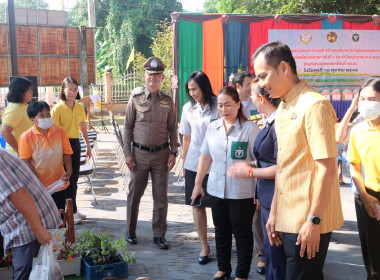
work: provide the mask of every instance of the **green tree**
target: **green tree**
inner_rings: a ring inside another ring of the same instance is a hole
[[[177,0],[95,0],[96,12],[96,22],[98,27],[105,27],[100,38],[102,42],[106,41],[110,43],[110,50],[112,54],[107,65],[112,66],[114,76],[121,76],[125,71],[126,62],[134,45],[136,52],[140,52],[146,57],[152,56],[152,51],[150,47],[152,43],[152,37],[156,37],[157,28],[157,24],[170,17],[171,12],[178,12],[182,11],[182,4]],[[69,23],[72,25],[87,25],[87,0],[78,0],[77,4],[69,13]]]
[[[161,87],[161,90],[171,95],[172,95],[171,80],[174,74],[173,63],[173,26],[166,20],[161,23],[162,24],[157,24],[158,31],[155,37],[152,37],[152,44],[150,47],[153,55],[161,59],[161,60],[167,67],[164,72],[165,79],[164,80]],[[138,78],[141,82],[138,86],[144,86],[144,72],[143,65],[147,58],[138,51],[135,55],[135,59],[133,63],[133,68]]]
[[[166,20],[158,25],[158,30],[156,36],[152,38],[153,42],[151,48],[153,55],[161,59],[162,61],[167,67],[164,73],[165,78],[161,87],[163,91],[172,95],[171,80],[174,74],[173,63],[173,26]]]
[[[308,13],[330,13],[353,14],[378,14],[380,11],[380,6],[378,0],[365,0],[361,1],[353,0],[324,0],[320,1],[314,0],[291,0],[286,2],[279,0],[273,0],[269,1],[265,0],[238,0],[206,0],[204,7],[204,12],[235,13],[264,14],[285,14]]]

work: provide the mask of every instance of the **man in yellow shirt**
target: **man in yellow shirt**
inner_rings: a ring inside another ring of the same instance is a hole
[[[339,228],[343,223],[343,219],[337,170],[337,153],[335,141],[335,129],[336,115],[333,107],[329,101],[309,86],[305,80],[300,80],[297,75],[296,64],[289,47],[281,42],[272,42],[259,47],[253,56],[255,73],[259,81],[259,86],[267,91],[272,98],[281,98],[282,101],[276,113],[275,127],[278,143],[277,171],[276,176],[276,188],[272,203],[271,212],[266,226],[271,245],[283,244],[287,260],[286,280],[312,280],[323,279],[322,271],[332,231]]]

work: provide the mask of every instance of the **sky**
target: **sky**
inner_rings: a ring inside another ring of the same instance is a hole
[[[185,10],[191,12],[201,11],[203,9],[203,5],[205,1],[206,0],[180,0],[182,3],[184,11]]]
[[[181,2],[185,11],[192,12],[197,12],[202,11],[205,0],[177,0]],[[54,10],[61,10],[62,8],[62,3],[66,4],[65,5],[65,9],[67,9],[66,7],[72,8],[75,4],[77,0],[45,0],[49,5],[49,9]],[[0,4],[2,2],[7,2],[7,0],[0,0]]]
[[[183,3],[182,4],[184,10],[191,12],[197,12],[202,10],[204,1],[206,0],[178,0]],[[65,6],[69,5],[69,8],[73,7],[76,1],[77,0],[64,0],[59,1],[55,0],[49,0],[47,1],[49,4],[49,8],[53,10],[60,10],[62,6],[62,1],[65,3]]]
[[[184,10],[191,12],[194,12],[201,11],[203,7],[205,0],[178,0],[182,3]],[[65,6],[69,5],[69,8],[73,7],[76,1],[76,0],[47,0],[50,9],[55,9],[60,10],[62,6],[62,1],[65,3]]]

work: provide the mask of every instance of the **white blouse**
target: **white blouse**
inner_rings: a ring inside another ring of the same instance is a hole
[[[250,121],[245,121],[240,124],[238,119],[226,132],[223,123],[223,119],[219,119],[208,126],[204,142],[201,148],[201,153],[212,157],[212,163],[208,180],[207,191],[210,195],[220,198],[233,199],[240,199],[253,198],[255,193],[256,183],[256,179],[248,179],[233,178],[227,175],[227,169],[239,160],[251,161],[255,158],[253,154],[253,147],[255,139],[259,131],[259,127]]]
[[[185,169],[190,171],[197,172],[200,156],[201,152],[200,151],[206,132],[208,125],[213,121],[220,118],[217,105],[217,99],[213,97],[213,102],[214,100],[212,111],[208,103],[203,111],[201,104],[197,103],[193,106],[191,102],[186,103],[183,107],[181,119],[181,123],[179,129],[179,133],[186,136],[191,136],[191,140],[190,144],[184,165]]]

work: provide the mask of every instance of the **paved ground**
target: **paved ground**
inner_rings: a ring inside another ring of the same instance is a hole
[[[184,189],[183,182],[177,183],[180,165],[170,174],[169,191],[168,231],[166,238],[170,245],[169,250],[160,250],[152,242],[151,220],[152,216],[152,203],[151,188],[149,184],[141,203],[139,219],[137,231],[138,245],[129,245],[129,250],[136,252],[137,264],[129,266],[129,279],[145,276],[155,280],[166,279],[211,279],[213,274],[218,270],[215,257],[215,246],[211,214],[208,210],[208,217],[209,241],[211,249],[211,262],[203,266],[198,264],[196,258],[201,250],[193,224],[191,207],[184,205]],[[80,211],[87,215],[88,219],[75,228],[79,230],[84,227],[90,228],[110,234],[116,238],[124,237],[125,233],[126,205],[126,191],[122,187],[120,173],[115,158],[114,144],[116,140],[115,135],[100,132],[98,136],[99,156],[97,163],[97,173],[93,181],[96,196],[99,204],[94,203],[91,193],[86,192],[86,188],[84,184],[79,185],[78,196],[78,206]],[[342,185],[341,189],[343,208],[345,220],[344,226],[333,234],[324,268],[325,280],[365,279],[366,275],[362,260],[356,223],[356,219],[353,201],[353,195],[348,185]],[[254,271],[257,260],[254,258],[249,279],[266,279]],[[236,268],[236,251],[233,252],[232,266]],[[350,181],[346,176],[345,181]]]

